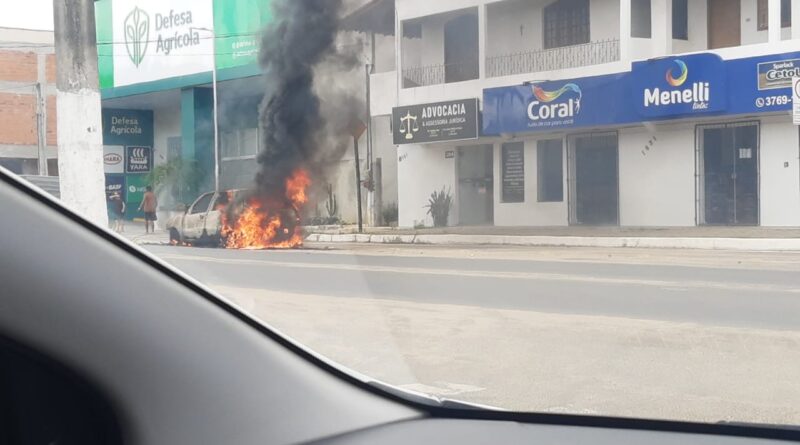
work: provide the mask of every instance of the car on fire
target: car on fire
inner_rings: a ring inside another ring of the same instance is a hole
[[[273,200],[257,198],[254,190],[240,189],[233,189],[216,192],[208,192],[201,195],[181,214],[168,219],[166,226],[171,244],[175,245],[244,248],[280,248],[295,247],[303,242],[299,229],[301,222],[299,212],[290,199]]]
[[[201,195],[180,215],[174,216],[167,221],[166,228],[169,234],[170,244],[199,244],[220,246],[225,243],[222,235],[223,219],[222,213],[226,210],[230,202],[234,202],[238,196],[242,195],[243,190],[227,190],[218,192],[208,192]]]

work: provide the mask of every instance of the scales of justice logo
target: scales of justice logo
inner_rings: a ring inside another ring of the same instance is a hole
[[[406,115],[400,118],[400,122],[401,124],[399,130],[400,133],[405,135],[405,140],[411,140],[414,138],[414,134],[419,131],[418,116],[416,115],[412,115],[409,110]]]

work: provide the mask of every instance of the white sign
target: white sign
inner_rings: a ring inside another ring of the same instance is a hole
[[[103,159],[104,163],[104,173],[124,173],[124,146],[104,146],[104,155]]]
[[[796,76],[792,78],[792,85],[793,107],[793,123],[796,125],[800,125],[800,77]]]
[[[214,29],[212,0],[115,0],[112,9],[114,52],[114,73],[115,87],[211,71],[214,63],[214,46],[211,33],[197,28]]]

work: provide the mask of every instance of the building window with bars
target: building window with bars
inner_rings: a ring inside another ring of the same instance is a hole
[[[588,43],[590,39],[590,19],[589,0],[559,0],[545,8],[543,17],[544,45],[546,49]]]

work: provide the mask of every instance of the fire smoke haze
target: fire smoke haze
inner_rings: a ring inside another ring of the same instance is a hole
[[[364,102],[356,85],[363,85],[363,74],[354,76],[360,64],[360,44],[355,40],[344,45],[337,42],[343,6],[342,0],[276,0],[272,3],[274,22],[264,31],[259,59],[264,72],[266,91],[260,110],[260,120],[263,130],[263,151],[258,155],[259,169],[256,179],[258,190],[265,197],[284,196],[286,180],[298,167],[308,171],[314,183],[321,183],[328,163],[339,160],[348,145],[348,129],[354,119],[364,114]]]

